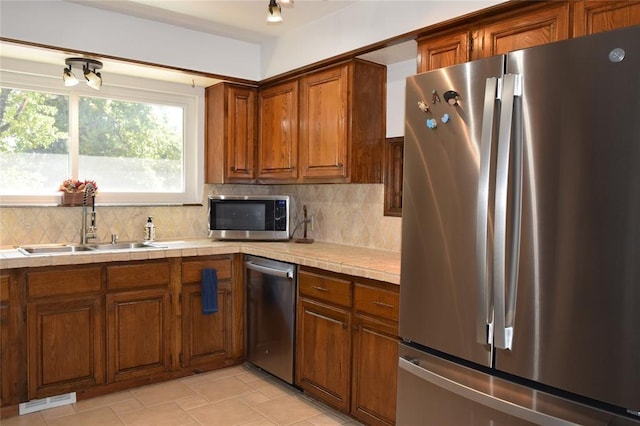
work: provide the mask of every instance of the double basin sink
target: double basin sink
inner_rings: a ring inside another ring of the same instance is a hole
[[[146,248],[166,248],[165,246],[151,242],[124,242],[120,243],[115,243],[77,244],[49,244],[22,246],[16,247],[19,251],[27,255],[38,254],[73,253],[76,252],[94,252],[120,250],[132,250]]]

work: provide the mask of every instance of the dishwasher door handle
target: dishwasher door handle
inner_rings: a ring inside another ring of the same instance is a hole
[[[293,279],[293,271],[289,270],[284,270],[276,269],[251,262],[252,261],[245,261],[244,264],[246,268],[260,272],[269,275],[291,279]]]

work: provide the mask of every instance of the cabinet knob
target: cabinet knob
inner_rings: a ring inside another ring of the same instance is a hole
[[[236,171],[236,167],[235,166],[231,166],[230,169],[233,173],[234,172]]]
[[[339,163],[337,164],[338,168],[343,168],[343,163]]]

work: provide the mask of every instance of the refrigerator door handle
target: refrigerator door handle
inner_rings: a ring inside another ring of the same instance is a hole
[[[577,425],[579,424],[519,405],[510,401],[500,399],[475,388],[462,384],[424,368],[420,366],[420,359],[406,359],[399,357],[399,368],[421,379],[463,398],[492,409],[526,421],[533,424],[561,426]]]
[[[491,344],[493,323],[489,313],[493,310],[490,305],[492,297],[489,284],[488,246],[488,225],[491,157],[492,147],[494,143],[494,126],[496,113],[499,108],[498,98],[500,94],[499,79],[494,76],[486,79],[480,147],[480,156],[476,226],[477,279],[476,334],[476,341],[481,344]]]
[[[493,266],[494,288],[494,346],[499,349],[512,349],[513,325],[517,287],[518,266],[520,241],[520,230],[522,189],[522,144],[520,118],[522,90],[521,74],[507,74],[503,77],[502,94],[502,105],[498,138],[495,199],[495,232]],[[510,159],[513,159],[512,194],[512,204],[508,205]],[[508,214],[511,214],[511,233],[507,235]],[[506,290],[507,284],[509,288],[508,302]],[[507,270],[507,259],[509,262]]]

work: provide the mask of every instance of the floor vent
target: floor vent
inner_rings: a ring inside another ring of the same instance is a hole
[[[76,402],[76,393],[72,392],[67,394],[59,395],[41,399],[29,401],[28,402],[19,404],[19,415],[29,414],[30,413],[40,411],[46,409],[72,404]]]

